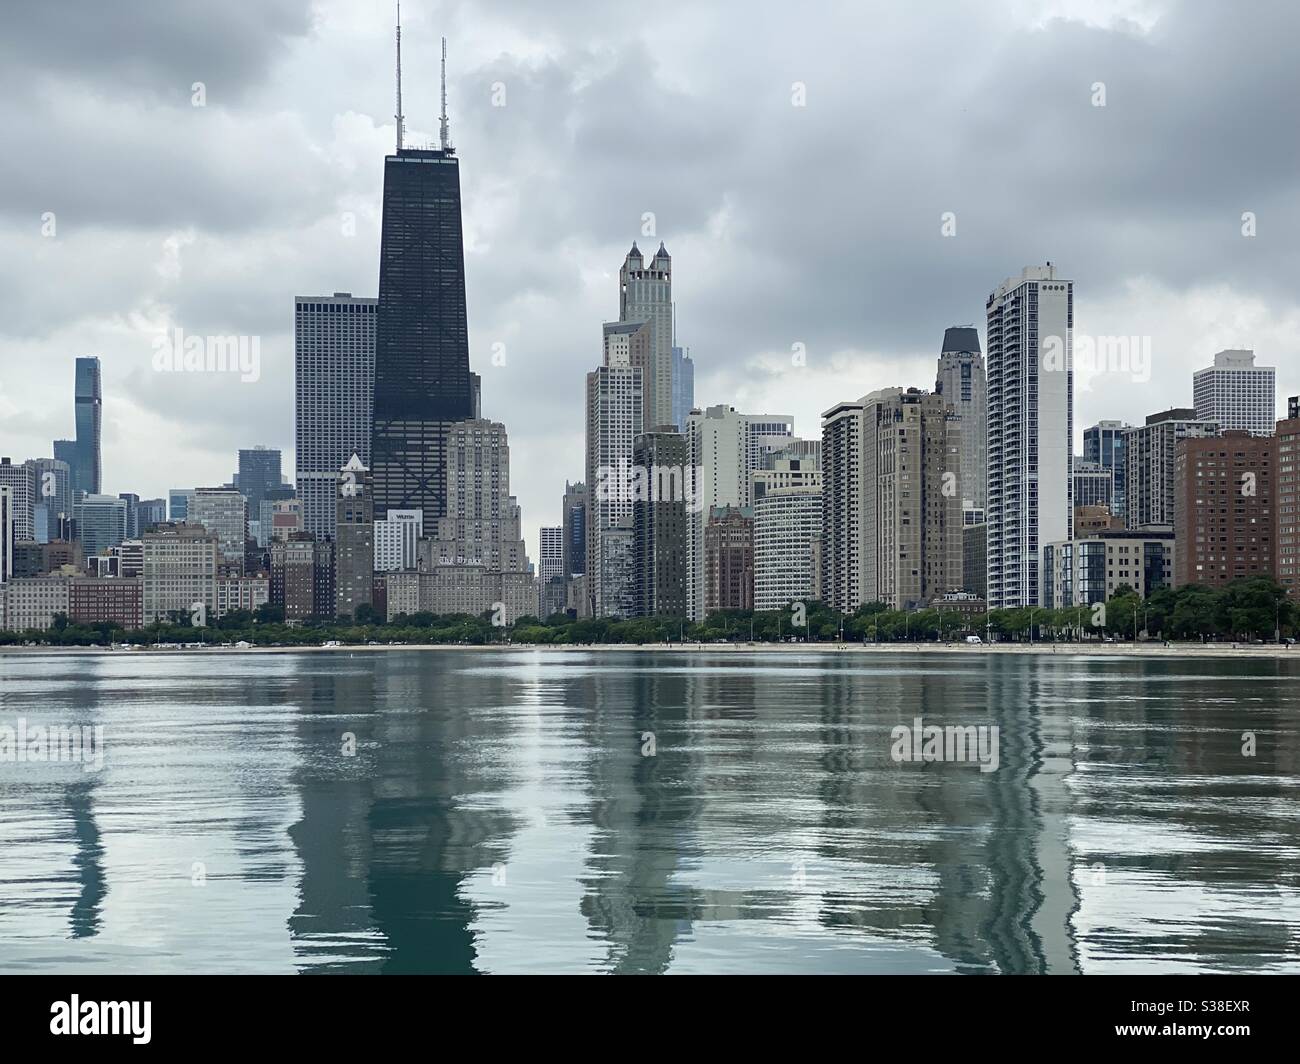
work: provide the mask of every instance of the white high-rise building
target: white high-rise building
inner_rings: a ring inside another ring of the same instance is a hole
[[[29,541],[34,539],[34,519],[33,514],[35,501],[33,470],[25,463],[16,464],[8,457],[2,457],[0,461],[0,485],[10,489],[11,509],[15,540]]]
[[[389,509],[386,519],[374,521],[374,567],[376,572],[385,572],[409,570],[416,567],[418,555],[418,541],[423,537],[423,513],[422,509],[404,510]]]
[[[1224,350],[1215,354],[1213,366],[1196,371],[1193,376],[1193,398],[1197,420],[1217,422],[1221,430],[1242,430],[1257,436],[1272,436],[1276,426],[1275,387],[1276,368],[1255,366],[1255,353],[1251,350]]]
[[[303,528],[320,539],[333,539],[336,520],[336,495],[338,472],[356,454],[364,467],[370,467],[377,299],[352,297],[350,293],[335,293],[332,297],[302,296],[295,298],[295,452],[297,493],[303,504]]]
[[[761,611],[783,609],[795,602],[806,602],[820,597],[820,562],[822,519],[822,489],[819,472],[813,472],[796,483],[766,490],[753,504],[754,570],[754,608]],[[781,464],[798,463],[800,459],[782,459]]]
[[[673,354],[673,311],[671,281],[671,259],[662,242],[647,266],[635,242],[630,250],[620,271],[620,324],[647,323],[649,327],[649,356],[644,369],[644,420],[646,429],[673,424],[674,409]]]
[[[553,577],[563,577],[564,568],[563,551],[563,526],[554,527],[542,527],[539,532],[539,562],[538,571],[540,580],[544,584]]]
[[[935,392],[962,418],[962,443],[958,490],[964,509],[982,509],[986,506],[987,486],[987,415],[986,374],[977,331],[974,327],[952,327],[946,329],[938,364]]]
[[[821,588],[823,602],[842,613],[850,613],[865,602],[865,562],[867,550],[867,515],[865,511],[867,474],[866,400],[840,403],[823,413],[821,454],[823,494],[822,566]]]
[[[647,350],[652,333],[648,323],[606,323],[603,338],[603,365],[586,376],[586,483],[588,491],[586,521],[586,572],[590,578],[586,592],[593,603],[623,601],[623,593],[603,595],[601,585],[614,563],[602,564],[603,543],[615,541],[602,536],[603,529],[632,527],[633,509],[632,474],[635,438],[643,432],[644,409],[642,355]],[[631,559],[619,542],[618,557]],[[632,586],[629,573],[626,585]]]
[[[987,570],[988,604],[991,609],[1034,606],[1040,603],[1041,545],[1073,538],[1072,435],[1073,431],[1072,362],[1073,281],[1058,277],[1056,267],[1050,264],[1026,267],[1018,278],[1006,279],[987,299]]]
[[[753,502],[752,474],[762,467],[764,455],[787,445],[792,441],[792,418],[781,415],[746,415],[725,404],[688,413],[685,434],[687,438],[690,488],[688,496],[686,607],[688,619],[699,621],[705,618],[705,582],[704,532],[712,507],[750,507]]]

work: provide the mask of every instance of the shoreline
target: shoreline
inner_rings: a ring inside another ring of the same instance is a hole
[[[1217,643],[1200,644],[1126,643],[1105,644],[1045,643],[1026,644],[904,643],[857,644],[821,643],[753,643],[589,644],[402,644],[319,646],[192,647],[125,649],[71,646],[0,646],[0,654],[143,655],[147,656],[279,654],[343,654],[411,651],[513,653],[536,651],[554,654],[628,652],[638,653],[737,654],[791,653],[796,654],[855,654],[1036,655],[1090,657],[1203,657],[1300,659],[1300,646]]]

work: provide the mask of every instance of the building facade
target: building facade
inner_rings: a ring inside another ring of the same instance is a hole
[[[977,331],[974,327],[951,327],[946,329],[938,364],[935,391],[961,418],[962,446],[958,489],[963,505],[969,508],[983,509],[986,505],[987,433],[987,390],[985,368]]]
[[[820,600],[819,554],[821,543],[823,505],[820,472],[798,483],[766,489],[753,503],[754,609],[762,611],[784,609],[792,603]],[[786,463],[799,463],[801,459],[785,459]]]
[[[661,241],[658,251],[647,265],[635,242],[620,269],[620,324],[646,324],[647,356],[644,362],[633,360],[642,369],[643,408],[642,422],[646,427],[674,424],[672,268],[670,257]]]
[[[710,508],[704,529],[703,544],[705,585],[704,590],[704,615],[723,610],[752,610],[754,606],[754,523],[750,508],[724,505]]]
[[[200,526],[188,524],[170,524],[143,535],[142,620],[147,625],[159,621],[191,618],[199,604],[207,617],[214,616],[216,607],[215,586],[219,557],[218,538]]]
[[[987,448],[987,596],[990,609],[1039,605],[1041,545],[1072,539],[1073,368],[1072,364],[1073,282],[1060,277],[1051,262],[1042,267],[1026,267],[1018,278],[1007,279],[989,295],[986,306]]]
[[[1111,511],[1117,517],[1124,518],[1126,502],[1126,485],[1125,431],[1133,427],[1124,422],[1113,420],[1103,420],[1084,430],[1084,460],[1101,466],[1112,473],[1112,488]],[[1076,499],[1076,507],[1082,504]]]
[[[1220,586],[1241,579],[1275,576],[1274,543],[1276,516],[1275,505],[1276,441],[1270,436],[1255,436],[1244,430],[1227,430],[1218,437],[1184,439],[1178,445],[1175,460],[1174,526],[1177,536],[1175,552],[1175,583]]]
[[[338,471],[354,453],[369,467],[370,457],[378,300],[354,297],[349,293],[337,293],[332,296],[298,296],[295,301],[295,474],[298,496],[303,502],[303,529],[322,539],[333,539],[336,514],[335,496]]]
[[[686,437],[668,425],[638,436],[634,449],[634,465],[640,477],[641,490],[634,491],[633,522],[635,600],[633,610],[635,616],[684,618],[686,614],[687,524],[686,480],[689,457]]]
[[[449,143],[438,149],[399,148],[385,159],[374,381],[372,444],[368,463],[373,475],[375,518],[384,519],[389,509],[421,509],[429,526],[445,514],[447,475],[447,439],[450,425],[475,416],[474,390],[469,364],[459,161]]]
[[[372,591],[375,568],[373,495],[371,474],[356,454],[340,470],[338,477],[334,556],[335,572],[335,616],[341,619],[354,620],[358,607],[373,605]]]
[[[1212,420],[1199,420],[1194,409],[1174,408],[1147,416],[1144,425],[1127,429],[1124,433],[1126,495],[1125,520],[1128,528],[1174,524],[1175,456],[1178,445],[1185,439],[1218,436],[1219,424]]]
[[[1276,368],[1255,366],[1255,353],[1251,350],[1224,350],[1215,354],[1212,366],[1196,371],[1193,376],[1193,401],[1198,421],[1215,421],[1222,430],[1241,430],[1257,436],[1273,435],[1276,421],[1275,390]]]
[[[632,515],[632,483],[635,439],[642,433],[645,406],[643,369],[633,363],[633,355],[650,336],[647,323],[604,325],[604,364],[586,377],[586,469],[587,501],[585,534],[587,555],[585,565],[594,616],[603,616],[599,603],[624,602],[624,588],[632,586],[632,573],[618,571],[618,559],[631,565],[632,551],[623,552],[621,534],[605,537],[605,529],[625,527],[630,538]],[[615,550],[616,558],[606,559],[601,554],[607,542]],[[601,585],[606,578],[614,580],[615,587],[607,590]]]

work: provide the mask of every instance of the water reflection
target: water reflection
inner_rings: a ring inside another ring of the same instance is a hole
[[[261,971],[427,973],[494,971],[931,971],[1069,974],[1102,971],[1300,970],[1300,826],[1297,822],[1300,746],[1293,662],[1200,659],[1104,660],[1049,655],[500,653],[450,651],[181,657],[0,656],[0,722],[104,723],[110,744],[104,770],[90,775],[61,766],[0,766],[0,942],[17,970]],[[968,764],[892,762],[890,729],[920,717],[928,724],[997,726],[1000,768],[987,774]]]

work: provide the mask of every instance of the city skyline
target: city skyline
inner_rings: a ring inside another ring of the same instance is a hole
[[[945,18],[971,54],[945,54],[962,97],[931,87],[925,111],[901,109],[913,123],[937,118],[923,138],[902,135],[885,158],[840,135],[850,115],[896,112],[914,78],[890,52],[918,38],[923,24],[893,10],[862,45],[881,60],[871,75],[844,75],[848,46],[827,39],[819,19],[742,26],[739,44],[755,61],[711,70],[700,58],[721,36],[725,13],[707,13],[684,35],[685,8],[666,8],[654,27],[611,20],[600,29],[525,43],[529,15],[506,31],[501,10],[426,4],[405,9],[408,144],[436,140],[438,36],[451,38],[449,104],[462,162],[471,368],[484,378],[484,416],[510,426],[528,543],[554,521],[564,482],[582,476],[581,378],[599,359],[595,326],[617,316],[610,293],[632,238],[649,254],[663,239],[676,260],[677,339],[696,363],[696,404],[793,413],[796,435],[815,436],[821,410],[884,386],[930,386],[938,330],[980,322],[979,299],[1027,263],[1053,261],[1080,286],[1076,335],[1151,337],[1150,379],[1110,372],[1076,381],[1075,453],[1084,427],[1107,418],[1137,423],[1154,410],[1191,405],[1191,375],[1222,349],[1250,348],[1280,371],[1277,400],[1295,392],[1295,298],[1280,287],[1289,270],[1291,147],[1253,144],[1248,177],[1223,176],[1220,146],[1234,113],[1266,114],[1296,75],[1277,65],[1294,13],[1263,5],[1246,34],[1229,13],[1173,4],[1115,4],[1101,20],[1058,4],[1046,22],[1015,4],[977,14],[950,7]],[[157,497],[178,486],[225,483],[236,451],[262,442],[293,460],[293,298],[338,290],[376,299],[382,160],[392,147],[391,13],[287,3],[262,7],[247,27],[155,12],[157,36],[209,33],[208,72],[185,71],[184,55],[123,40],[113,60],[66,61],[115,25],[59,26],[63,59],[52,53],[50,24],[29,19],[4,45],[17,158],[0,175],[1,229],[27,268],[7,274],[0,418],[13,457],[42,457],[73,429],[67,401],[76,356],[99,355],[104,373],[103,491]],[[997,54],[1021,49],[1016,72],[1032,113],[1013,140],[1027,166],[1003,168],[998,207],[980,192],[979,167],[936,179],[978,134],[1004,133]],[[104,153],[105,187],[64,186],[53,172],[87,143],[84,134],[53,143],[81,89],[108,86],[124,118]],[[176,327],[191,335],[260,337],[259,379],[155,371],[153,340]],[[765,173],[760,150],[773,136],[817,167],[822,194],[799,194],[807,168]],[[241,137],[279,141],[277,151],[235,153],[232,166],[206,174],[193,166]],[[170,146],[143,185],[124,176],[161,127]],[[1188,85],[1177,70],[1211,62],[1224,73],[1210,86]],[[870,174],[869,196],[835,190],[840,170]],[[636,109],[639,151],[611,131]],[[55,91],[41,108],[30,101],[36,82]],[[1243,212],[1255,212],[1256,236],[1243,236]],[[699,139],[714,128],[726,132],[714,148]],[[45,64],[40,78],[22,79],[32,62]],[[205,106],[191,102],[201,79]]]

